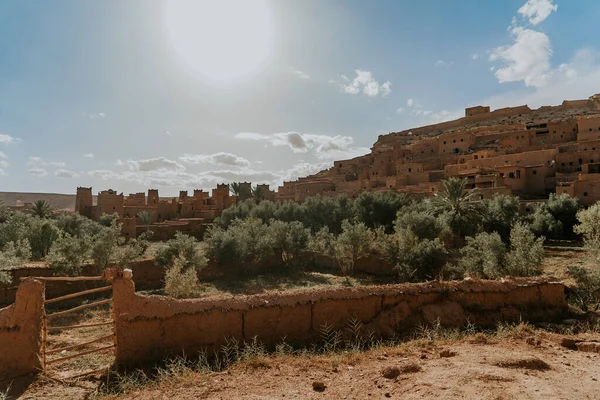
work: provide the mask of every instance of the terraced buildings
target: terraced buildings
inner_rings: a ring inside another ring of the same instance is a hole
[[[566,193],[578,197],[583,204],[592,204],[600,199],[600,93],[585,100],[565,101],[559,106],[546,106],[532,110],[527,105],[490,111],[490,107],[480,106],[465,109],[466,116],[456,120],[379,136],[369,154],[347,160],[336,161],[333,167],[310,176],[286,183],[278,188],[277,199],[303,201],[306,197],[318,195],[331,196],[342,194],[354,197],[363,191],[394,191],[425,194],[435,193],[441,180],[451,177],[465,177],[472,188],[476,188],[482,199],[501,193],[518,195],[523,199],[543,199],[551,192]]]

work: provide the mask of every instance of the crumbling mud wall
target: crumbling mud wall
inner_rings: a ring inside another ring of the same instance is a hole
[[[6,379],[39,371],[41,367],[39,355],[41,347],[41,340],[44,294],[43,283],[33,278],[27,278],[22,281],[16,294],[16,303],[0,310],[0,381]]]
[[[493,325],[500,321],[535,320],[554,320],[566,312],[564,284],[540,279],[519,279],[500,281],[463,281],[444,283],[439,282],[308,291],[249,296],[240,296],[225,300],[208,300],[198,299],[178,300],[161,296],[145,296],[136,294],[133,280],[122,277],[113,280],[113,294],[117,328],[117,362],[122,365],[135,365],[170,355],[183,354],[192,355],[201,350],[210,352],[217,351],[226,339],[251,340],[255,337],[264,343],[274,344],[282,340],[297,344],[317,341],[324,326],[344,330],[351,319],[358,319],[366,332],[370,331],[382,337],[409,330],[420,324],[432,324],[437,321],[446,326],[461,326],[468,322],[483,326]]]

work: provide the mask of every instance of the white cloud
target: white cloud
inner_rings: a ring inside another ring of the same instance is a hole
[[[0,162],[0,167],[6,168],[9,167],[10,164],[6,161],[2,160]]]
[[[307,74],[299,70],[296,70],[292,72],[302,79],[310,79],[310,76]]]
[[[335,157],[339,157],[343,158],[356,156],[368,153],[370,149],[361,147],[354,147],[354,141],[352,137],[339,135],[333,136],[310,134],[303,134],[296,132],[277,133],[269,135],[246,132],[240,132],[235,137],[239,139],[262,141],[276,147],[287,146],[295,153],[307,153],[310,149],[314,149],[315,156],[320,159],[335,159]]]
[[[343,92],[349,94],[357,94],[362,91],[367,97],[375,97],[379,95],[386,98],[391,92],[391,82],[387,81],[382,84],[375,80],[372,73],[368,71],[359,70],[355,70],[357,75],[351,83],[342,85],[341,87]],[[340,75],[343,79],[347,80],[347,77]]]
[[[2,169],[0,169],[0,176],[5,176],[7,175],[5,171]]]
[[[172,134],[172,132],[167,130],[165,133],[166,135],[171,136]]]
[[[32,175],[39,177],[43,177],[47,175],[47,171],[45,169],[39,168],[32,168],[28,170],[28,172],[31,176]]]
[[[479,58],[479,54],[472,54],[471,57],[472,60],[477,60]]]
[[[69,178],[78,177],[79,175],[75,172],[70,170],[64,169],[60,169],[55,171],[55,175],[58,177],[63,178]]]
[[[496,70],[495,75],[500,83],[509,82],[523,81],[526,86],[540,87],[546,84],[550,68],[550,59],[552,54],[552,50],[550,40],[546,34],[534,30],[522,28],[517,26],[511,29],[511,35],[513,39],[512,45],[498,47],[493,50],[489,58],[490,61],[499,61],[504,62],[505,66]]]
[[[342,74],[338,76],[343,80],[347,82],[349,82],[349,78],[346,75]]]
[[[531,25],[535,26],[544,21],[553,11],[557,11],[558,6],[553,4],[553,0],[528,0],[520,9],[519,7],[518,13],[524,18],[528,18]]]
[[[118,159],[117,159],[115,163],[116,166],[123,166],[124,164],[124,162],[122,160]]]
[[[410,97],[407,101],[407,103],[406,103],[408,107],[412,107],[414,104],[414,100],[411,98]]]
[[[402,107],[399,108],[395,111],[400,114],[401,114],[406,110]]]
[[[106,114],[102,112],[96,113],[90,113],[82,112],[82,115],[87,118],[91,120],[102,118],[106,118]]]
[[[248,167],[251,163],[246,159],[229,153],[223,152],[213,154],[209,155],[196,155],[186,154],[178,158],[182,161],[189,164],[195,164],[204,163],[216,165],[221,165],[243,167]]]
[[[153,171],[184,171],[185,167],[177,162],[163,157],[159,157],[155,158],[139,160],[128,160],[127,164],[130,170],[135,171],[140,171],[144,172]]]
[[[334,84],[337,82],[333,79],[331,79],[327,82],[330,84]]]
[[[436,67],[447,68],[451,67],[454,63],[453,61],[448,62],[443,60],[439,60],[433,65]]]
[[[600,52],[589,49],[581,49],[575,53],[572,59],[549,72],[546,86],[531,88],[524,88],[497,95],[481,100],[479,104],[487,104],[494,108],[498,108],[525,104],[535,108],[545,105],[559,105],[563,100],[584,99],[598,91],[598,82],[600,82]]]
[[[11,136],[7,134],[0,134],[0,144],[10,144],[14,143],[17,139],[16,139]]]
[[[84,156],[82,157],[87,158],[94,158],[94,154],[92,153],[86,153],[82,155]]]
[[[4,152],[0,151],[0,158],[8,158],[6,154]]]
[[[35,156],[30,156],[28,161],[27,164],[33,166],[48,166],[65,167],[67,163],[60,161],[44,161],[41,157]]]

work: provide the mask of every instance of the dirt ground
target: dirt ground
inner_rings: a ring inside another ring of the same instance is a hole
[[[580,351],[561,346],[561,340],[569,337],[596,343],[594,351],[600,351],[600,324],[573,337],[571,324],[560,327],[562,335],[529,326],[458,336],[424,333],[415,340],[362,352],[342,352],[323,354],[308,353],[304,355],[275,353],[260,355],[260,360],[238,361],[227,370],[216,372],[201,372],[187,368],[165,371],[159,376],[143,382],[130,378],[123,379],[119,394],[109,394],[103,387],[107,378],[102,372],[73,382],[65,378],[110,364],[114,359],[111,350],[55,364],[47,376],[27,377],[0,383],[0,400],[15,399],[173,399],[384,399],[388,398],[409,399],[435,398],[446,399],[596,399],[600,390],[600,354],[593,351]],[[109,334],[113,328],[109,326],[54,332],[47,338],[50,348],[70,346]],[[544,272],[564,279],[565,266],[583,262],[583,252],[577,248],[547,249]],[[87,324],[111,321],[110,308],[88,311],[53,321],[57,325]],[[111,344],[109,340],[54,356],[58,357]],[[276,282],[270,290],[288,289]],[[334,282],[341,286],[348,282]]]

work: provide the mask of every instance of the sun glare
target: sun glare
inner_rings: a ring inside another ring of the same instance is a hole
[[[270,10],[264,0],[167,0],[166,5],[166,22],[171,45],[180,60],[192,74],[206,80],[217,81],[225,81],[234,80],[254,72],[264,66],[271,50],[272,30]]]

